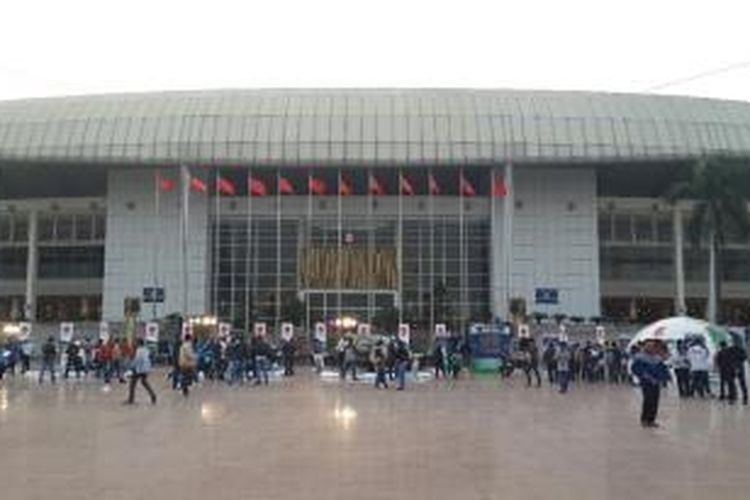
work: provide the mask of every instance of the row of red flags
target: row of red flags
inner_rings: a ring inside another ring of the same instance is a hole
[[[247,189],[251,196],[265,196],[270,194],[268,186],[261,178],[250,175],[247,180]],[[224,195],[233,196],[237,194],[237,190],[233,180],[218,175],[215,179],[215,190]],[[324,195],[329,194],[327,185],[324,179],[314,176],[308,176],[308,192],[315,195]],[[368,195],[386,195],[386,189],[381,180],[375,175],[370,175],[368,181]],[[508,191],[502,175],[493,175],[491,190],[491,196],[506,196]],[[157,186],[160,191],[167,192],[175,188],[177,182],[172,178],[157,173]],[[416,193],[412,180],[405,175],[399,175],[400,194],[410,196]],[[278,194],[289,195],[296,194],[294,187],[290,180],[283,176],[279,176],[277,190]],[[474,186],[461,173],[459,181],[459,191],[464,196],[475,196],[477,192]],[[340,174],[338,182],[338,194],[342,196],[348,196],[354,193],[351,182]],[[201,178],[190,176],[190,190],[207,193],[209,189],[208,183]],[[441,188],[434,176],[428,173],[428,190],[430,195],[437,195],[441,194]]]

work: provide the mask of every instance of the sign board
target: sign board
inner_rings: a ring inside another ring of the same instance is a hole
[[[398,337],[403,343],[409,344],[410,340],[410,325],[407,323],[400,323],[398,330]]]
[[[61,342],[68,343],[72,341],[74,333],[74,323],[70,322],[64,322],[60,324],[60,338]]]
[[[316,339],[321,343],[325,344],[327,339],[327,333],[325,323],[321,322],[316,322],[314,328],[314,334]]]
[[[109,325],[108,322],[104,321],[102,321],[99,325],[99,338],[102,342],[107,343],[110,337],[109,329]]]
[[[21,341],[27,340],[30,336],[32,332],[32,327],[31,323],[27,322],[20,322],[19,325],[19,332],[18,336]]]
[[[165,289],[162,287],[144,287],[143,292],[142,299],[144,303],[164,303],[165,299]]]
[[[518,328],[518,332],[519,338],[527,339],[531,338],[531,333],[529,325],[525,323],[521,323]]]
[[[255,336],[259,336],[261,337],[266,336],[267,331],[266,327],[266,323],[262,322],[257,322],[259,323],[254,323],[254,327],[253,331]]]
[[[155,322],[147,322],[145,329],[145,341],[156,343],[159,339],[159,324]]]
[[[449,335],[447,328],[445,323],[439,323],[435,324],[435,336],[438,337],[448,337]]]
[[[606,338],[606,332],[603,326],[599,325],[597,325],[595,329],[596,342],[602,345],[605,344]]]
[[[559,327],[558,338],[559,342],[567,342],[568,338],[565,324],[561,323]]]
[[[229,323],[221,322],[218,326],[218,332],[219,336],[223,337],[227,337],[230,335],[231,331],[231,324]]]
[[[370,335],[371,333],[371,327],[369,323],[359,323],[357,329],[357,334],[360,335]]]
[[[554,305],[559,303],[558,289],[554,288],[535,288],[535,304],[550,304]]]
[[[281,335],[282,339],[288,342],[293,338],[294,328],[292,323],[285,322],[281,324]]]
[[[188,335],[193,336],[193,325],[189,322],[188,321],[184,321],[182,325],[182,339],[184,340]]]

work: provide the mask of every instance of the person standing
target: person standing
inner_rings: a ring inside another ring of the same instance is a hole
[[[536,386],[541,387],[541,377],[538,369],[539,361],[539,352],[536,343],[533,339],[529,339],[525,347],[525,355],[524,372],[527,378],[527,387],[531,387],[532,380],[531,373],[533,372],[537,382]]]
[[[377,390],[381,386],[387,390],[388,386],[386,379],[386,370],[387,351],[382,339],[378,340],[371,353],[370,360],[376,372],[375,387]]]
[[[269,367],[271,356],[271,346],[266,340],[264,336],[257,335],[253,344],[253,354],[254,364],[256,368],[257,375],[254,384],[259,386],[261,383],[261,378],[265,385],[269,385]]]
[[[136,350],[132,365],[133,372],[130,380],[129,389],[129,396],[125,403],[132,405],[135,401],[135,388],[138,380],[149,394],[151,399],[152,404],[156,404],[157,398],[153,390],[148,381],[148,375],[152,368],[149,349],[146,346],[143,339],[139,338],[136,344]]]
[[[556,352],[554,342],[548,342],[543,354],[542,358],[546,371],[547,371],[548,381],[550,385],[554,385],[556,382],[556,375],[557,371],[556,360]]]
[[[681,398],[685,398],[689,396],[691,392],[690,383],[690,363],[687,354],[687,349],[684,340],[678,340],[676,346],[676,351],[672,358],[672,365],[674,369],[678,387],[678,393]]]
[[[447,372],[446,368],[447,360],[447,350],[444,342],[440,341],[435,343],[433,354],[435,379],[439,379],[442,373],[443,378],[447,378]]]
[[[312,339],[312,353],[315,370],[317,375],[321,375],[324,369],[325,365],[325,346],[323,342],[318,338],[315,335]]]
[[[20,352],[21,360],[21,373],[24,374],[30,370],[30,362],[33,351],[33,344],[29,339],[25,339],[21,344]]]
[[[405,378],[411,357],[407,344],[398,338],[395,352],[396,362],[396,372],[398,383],[397,390],[404,390],[405,386]]]
[[[293,340],[294,339],[284,340],[281,349],[282,354],[284,369],[284,376],[294,376],[294,358],[296,353],[296,349]]]
[[[716,366],[719,372],[720,378],[720,393],[719,400],[726,400],[731,404],[735,404],[737,397],[737,389],[735,383],[735,370],[736,364],[733,354],[726,341],[721,341],[719,350],[716,356]]]
[[[39,375],[39,384],[43,384],[44,372],[49,370],[51,381],[54,384],[56,380],[55,365],[57,354],[57,349],[53,337],[49,336],[42,348],[42,364]]]
[[[341,375],[342,380],[345,380],[347,372],[351,371],[353,382],[358,380],[356,372],[357,354],[354,341],[351,337],[347,337],[343,353],[343,365]]]
[[[709,383],[710,355],[704,343],[702,338],[697,338],[692,345],[688,348],[687,355],[690,367],[691,378],[690,397],[697,392],[700,397],[712,396]]]
[[[567,392],[570,378],[571,364],[571,360],[572,356],[568,345],[566,341],[561,341],[558,346],[555,353],[555,360],[557,373],[556,374],[556,378],[560,388],[559,392],[563,394]]]
[[[192,336],[187,334],[180,347],[178,363],[179,363],[180,377],[180,385],[182,392],[186,398],[189,394],[189,387],[192,383],[195,376],[195,369],[197,365],[197,360],[195,351],[193,347]]]
[[[653,428],[659,427],[656,418],[658,414],[660,391],[662,384],[669,380],[669,372],[664,360],[664,351],[660,342],[655,340],[647,340],[643,350],[634,356],[632,367],[633,374],[638,377],[643,396],[640,420],[642,427]]]
[[[748,405],[748,393],[745,375],[745,364],[747,360],[747,352],[744,347],[742,338],[738,335],[733,335],[733,344],[730,349],[734,366],[734,376],[737,380],[740,389],[742,393],[743,401],[743,405]]]

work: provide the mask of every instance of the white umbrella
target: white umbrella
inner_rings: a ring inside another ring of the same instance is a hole
[[[660,320],[645,327],[638,332],[630,342],[629,347],[641,341],[653,339],[663,341],[669,344],[675,343],[679,340],[683,340],[687,337],[703,337],[706,346],[712,355],[719,349],[719,342],[724,341],[731,345],[731,337],[728,331],[721,327],[711,324],[706,321],[685,316],[678,316]]]

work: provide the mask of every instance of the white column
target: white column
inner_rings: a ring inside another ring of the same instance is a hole
[[[686,306],[685,289],[684,262],[683,248],[684,244],[683,231],[682,212],[676,204],[673,208],[673,224],[675,275],[675,311],[677,315],[681,315],[686,314],[687,310]]]
[[[706,312],[706,319],[711,323],[715,323],[717,319],[718,302],[717,299],[717,283],[716,254],[716,240],[715,231],[711,230],[709,238],[709,267],[708,298]]]
[[[28,232],[27,259],[26,286],[25,295],[24,316],[27,321],[36,321],[36,304],[38,261],[38,212],[34,210],[29,213]]]

